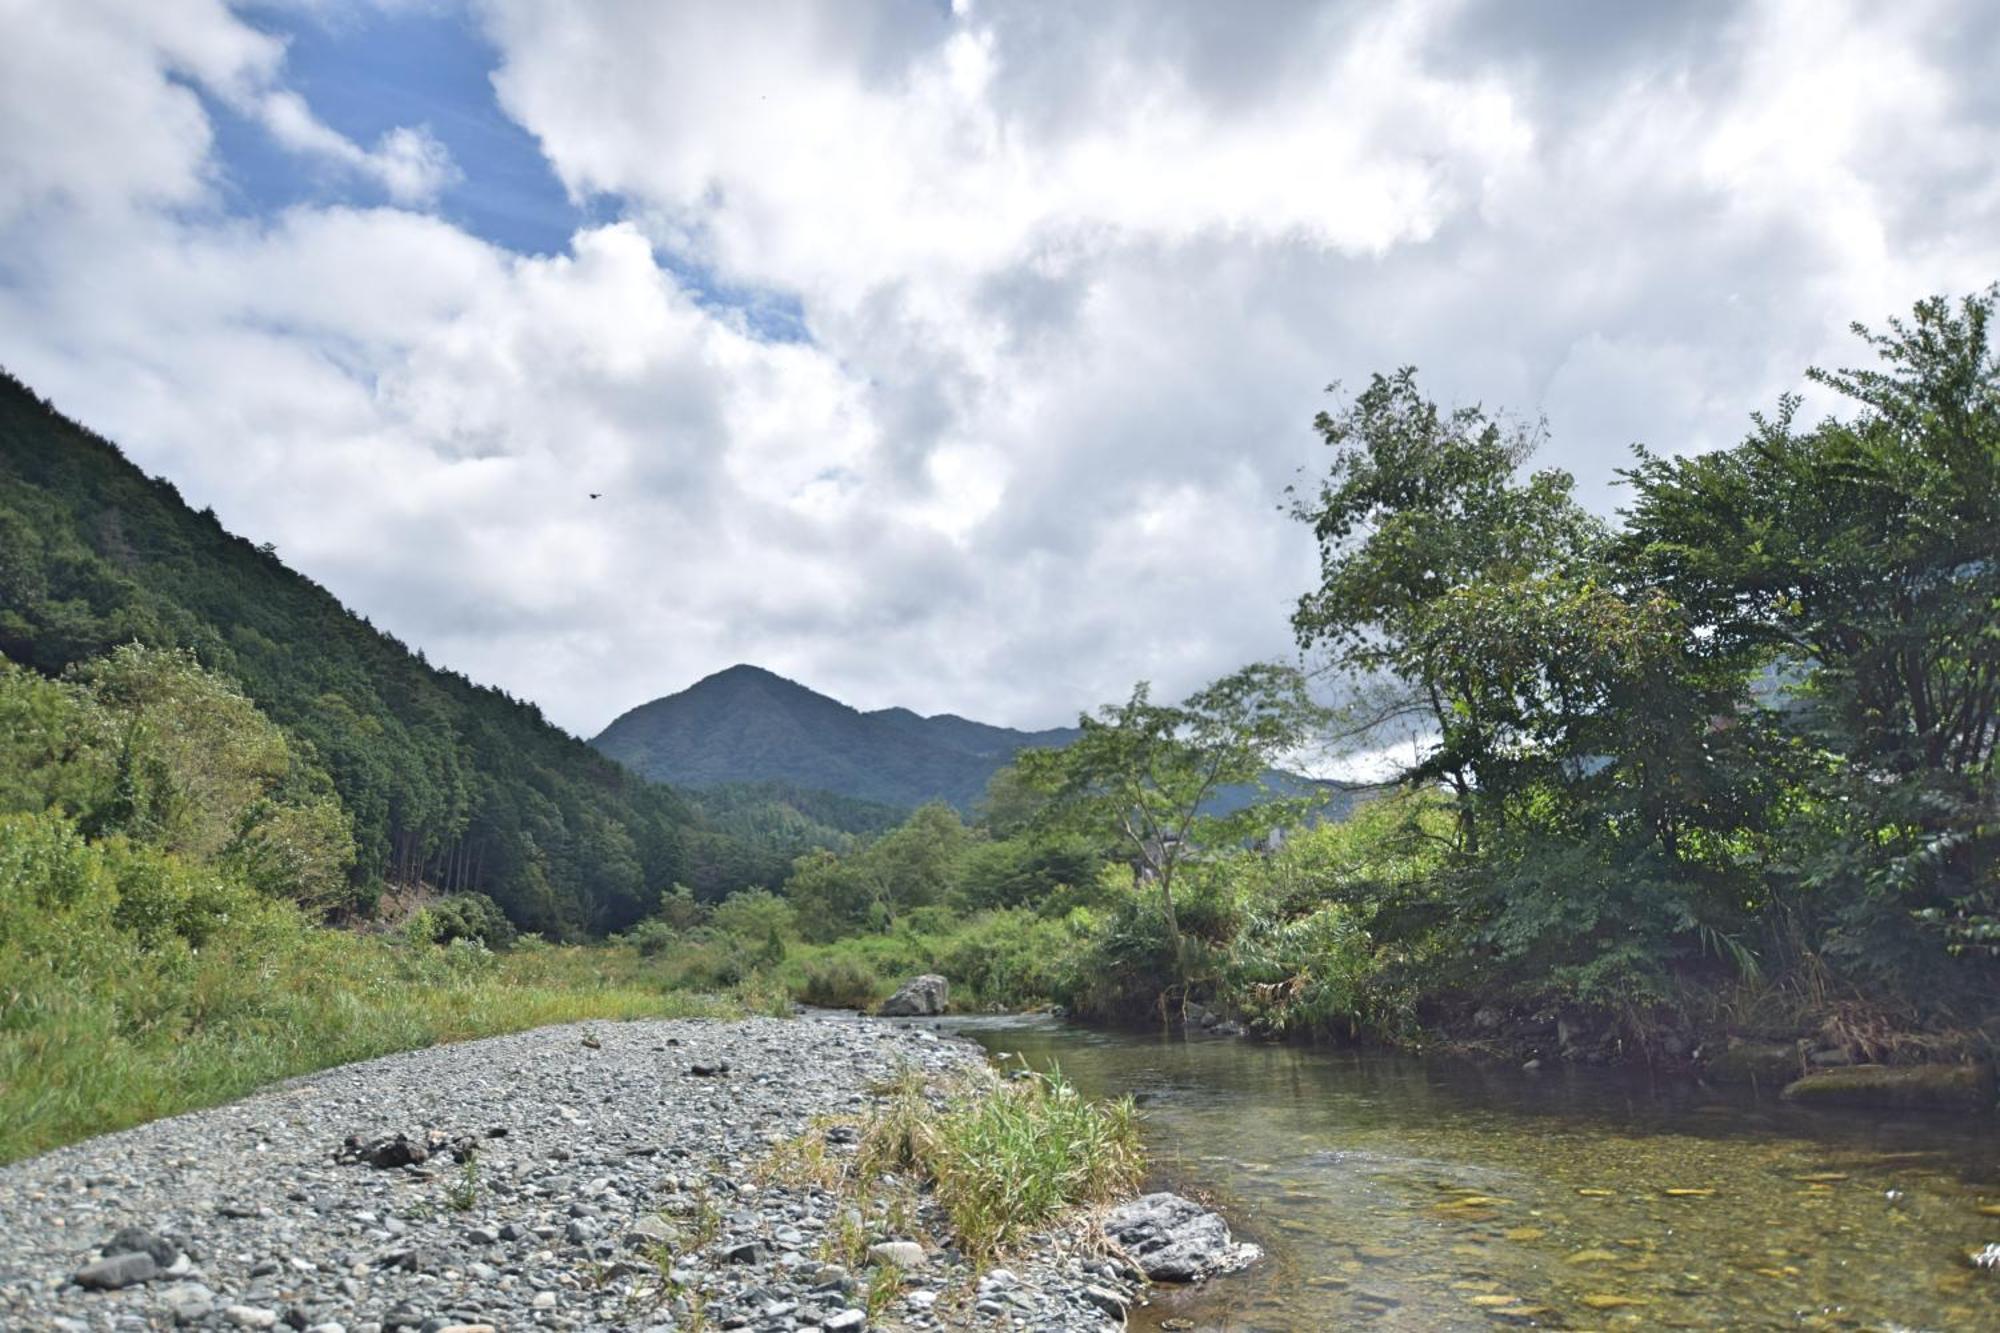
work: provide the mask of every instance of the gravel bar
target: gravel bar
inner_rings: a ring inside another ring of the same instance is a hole
[[[907,1067],[940,1074],[983,1062],[976,1046],[919,1028],[843,1018],[583,1023],[400,1054],[292,1080],[228,1106],[166,1119],[0,1168],[0,1328],[65,1330],[290,1328],[328,1333],[440,1333],[447,1329],[754,1330],[845,1333],[868,1328],[1095,1329],[1123,1323],[1104,1300],[1102,1260],[1039,1244],[1001,1269],[977,1270],[951,1250],[930,1220],[861,1219],[885,1261],[908,1264],[903,1290],[868,1318],[869,1272],[841,1268],[821,1247],[848,1205],[819,1189],[763,1184],[754,1169],[816,1115],[863,1111],[871,1084]],[[680,1243],[668,1274],[654,1256],[670,1236]]]

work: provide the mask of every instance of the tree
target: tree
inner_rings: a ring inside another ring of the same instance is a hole
[[[2000,952],[2000,795],[1995,759],[2000,725],[2000,364],[1990,333],[1998,289],[1962,301],[1926,300],[1882,335],[1854,326],[1879,359],[1875,367],[1810,374],[1857,406],[1854,415],[1801,429],[1793,396],[1735,449],[1688,459],[1642,457],[1630,475],[1639,493],[1625,543],[1629,562],[1656,586],[1671,587],[1689,610],[1706,653],[1769,664],[1780,681],[1785,724],[1820,755],[1812,786],[1821,850],[1806,862],[1805,883],[1831,889],[1849,928],[1888,903],[1943,925],[1956,946]]]
[[[1444,412],[1420,393],[1413,367],[1372,381],[1344,411],[1319,413],[1314,427],[1335,455],[1326,477],[1311,496],[1294,495],[1292,517],[1311,526],[1320,548],[1321,585],[1300,599],[1292,620],[1301,649],[1327,652],[1336,668],[1364,681],[1388,679],[1404,686],[1393,713],[1418,719],[1432,738],[1427,753],[1404,777],[1413,784],[1441,782],[1454,794],[1461,850],[1476,856],[1484,824],[1504,814],[1500,801],[1536,730],[1548,730],[1535,693],[1559,686],[1527,658],[1569,606],[1595,590],[1607,531],[1572,499],[1572,478],[1557,469],[1519,475],[1535,444],[1530,432],[1507,428],[1476,407]]]
[[[1174,897],[1177,875],[1199,847],[1224,848],[1298,821],[1308,803],[1304,798],[1255,800],[1228,814],[1213,813],[1215,799],[1228,787],[1262,787],[1269,769],[1302,746],[1323,715],[1299,670],[1258,663],[1217,681],[1175,706],[1153,703],[1147,682],[1138,683],[1128,701],[1079,718],[1080,736],[1064,748],[1025,750],[1015,759],[1023,781],[1048,798],[1036,817],[1039,828],[1114,838],[1129,849],[1143,877],[1156,886],[1174,954],[1176,987],[1186,987],[1186,953]]]

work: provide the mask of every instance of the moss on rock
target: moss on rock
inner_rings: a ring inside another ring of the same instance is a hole
[[[1960,1111],[1993,1109],[1995,1096],[1993,1067],[1981,1064],[1898,1066],[1863,1065],[1828,1069],[1808,1074],[1784,1087],[1782,1098],[1800,1105],[1874,1107],[1914,1110]]]

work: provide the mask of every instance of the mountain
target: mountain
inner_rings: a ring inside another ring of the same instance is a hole
[[[1078,733],[1066,728],[1029,732],[988,725],[948,714],[926,717],[900,707],[865,713],[764,669],[741,664],[705,678],[684,691],[644,704],[615,719],[591,744],[646,778],[692,788],[771,781],[905,809],[939,798],[969,813],[992,775],[1024,747],[1065,745]]]
[[[746,850],[710,828],[679,793],[640,779],[543,719],[536,706],[429,664],[263,548],[225,531],[212,512],[189,509],[171,483],[144,476],[114,446],[63,417],[21,383],[0,371],[0,654],[51,675],[129,640],[191,648],[204,665],[233,678],[263,711],[315,751],[355,823],[360,896],[385,883],[425,882],[445,890],[485,892],[521,927],[565,936],[621,928],[651,911],[660,889],[679,880],[712,894],[726,889]]]

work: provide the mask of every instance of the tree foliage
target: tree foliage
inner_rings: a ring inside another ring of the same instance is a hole
[[[145,478],[109,444],[63,419],[12,378],[0,377],[0,654],[52,677],[131,643],[188,651],[206,669],[239,684],[242,696],[282,729],[286,753],[305,753],[328,774],[349,819],[355,852],[347,898],[366,903],[383,884],[425,883],[448,893],[483,892],[520,927],[560,935],[614,929],[646,915],[665,886],[681,881],[716,896],[754,861],[734,838],[709,828],[674,791],[644,782],[544,721],[537,707],[430,665],[279,562],[272,551],[224,531],[212,513],[191,511],[169,483]],[[189,808],[184,837],[213,840],[221,830],[199,826],[211,795],[224,809],[276,754],[237,754],[247,768],[201,770],[168,729],[154,736],[155,752],[180,765],[184,782],[213,785]],[[289,849],[332,833],[324,823],[277,832],[259,854],[270,875],[284,875]],[[225,726],[233,704],[189,698]]]

